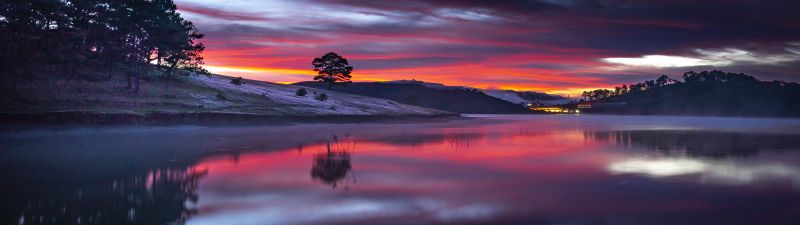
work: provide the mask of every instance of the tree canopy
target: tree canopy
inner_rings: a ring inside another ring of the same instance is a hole
[[[67,76],[86,77],[97,72],[102,68],[110,71],[119,66],[125,68],[127,74],[136,77],[136,88],[138,92],[138,78],[144,67],[150,64],[154,64],[164,71],[164,75],[170,75],[177,69],[206,73],[201,67],[204,59],[199,55],[205,48],[198,40],[204,37],[191,22],[182,18],[172,0],[128,0],[124,1],[104,0],[35,0],[31,1],[11,0],[0,3],[0,55],[0,73],[13,75],[15,79],[20,76],[30,76],[37,73]]]
[[[682,83],[679,81],[673,79],[666,75],[662,75],[655,80],[649,80],[630,85],[624,84],[620,86],[615,87],[614,90],[604,89],[599,89],[588,91],[584,91],[581,95],[584,101],[592,101],[604,99],[612,97],[617,96],[625,95],[631,93],[635,93],[659,87],[663,87],[669,85]]]
[[[312,62],[313,70],[319,73],[312,79],[327,83],[327,89],[330,89],[332,85],[346,83],[351,83],[351,74],[353,68],[345,58],[333,52],[330,52],[319,58],[315,58]]]
[[[759,81],[755,77],[741,73],[734,73],[714,70],[698,72],[690,71],[683,74],[683,81],[674,80],[665,75],[661,76],[656,79],[628,85],[624,84],[613,91],[602,89],[584,92],[583,96],[585,101],[591,101],[595,103],[615,103],[613,104],[597,104],[592,106],[590,112],[633,114],[677,114],[727,116],[800,116],[800,88],[800,84],[780,81]]]

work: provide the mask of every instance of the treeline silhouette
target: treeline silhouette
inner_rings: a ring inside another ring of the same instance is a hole
[[[581,96],[582,96],[584,100],[589,101],[597,100],[615,96],[623,95],[631,93],[636,93],[659,87],[675,84],[682,83],[680,81],[673,79],[666,75],[663,75],[655,80],[650,80],[630,85],[624,84],[621,86],[615,87],[614,90],[604,89],[598,89],[590,91],[584,91]]]
[[[714,70],[698,72],[690,71],[683,74],[683,81],[679,81],[663,75],[657,79],[629,85],[624,84],[612,90],[602,89],[584,92],[582,102],[594,103],[589,112],[629,114],[668,114],[691,115],[742,116],[760,116],[793,117],[800,116],[800,84],[781,81],[761,81],[752,76],[741,73],[733,73]],[[608,107],[604,105],[612,105],[615,107]]]
[[[127,88],[138,92],[141,74],[152,69],[151,64],[155,64],[165,76],[173,75],[177,70],[206,73],[200,66],[204,62],[200,54],[205,48],[198,40],[204,37],[191,22],[182,18],[172,0],[41,0],[25,1],[13,0],[0,2],[0,67],[0,73],[3,79],[11,79],[11,90],[16,94],[17,84],[24,79],[32,79],[35,75],[54,76],[64,76],[83,79],[109,79],[115,72],[125,74],[127,78]]]

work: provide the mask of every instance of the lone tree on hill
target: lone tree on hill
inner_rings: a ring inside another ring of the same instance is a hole
[[[330,52],[319,58],[315,58],[312,62],[314,68],[313,70],[319,73],[312,79],[327,83],[327,89],[330,89],[333,85],[351,83],[351,73],[353,69],[345,58],[333,52]]]

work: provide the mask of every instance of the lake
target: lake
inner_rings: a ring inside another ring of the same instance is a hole
[[[183,126],[167,127],[116,127],[9,130],[0,133],[0,196],[3,202],[0,212],[0,224],[188,224],[192,225],[233,224],[654,224],[797,224],[800,219],[800,120],[689,117],[572,115],[474,115],[464,119],[347,124],[309,124],[220,127]]]

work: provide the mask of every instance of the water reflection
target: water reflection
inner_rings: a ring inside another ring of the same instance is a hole
[[[206,175],[206,171],[182,168],[162,168],[151,170],[146,173],[112,180],[83,180],[87,183],[26,183],[22,186],[4,186],[21,184],[4,184],[3,193],[8,196],[3,199],[4,208],[2,217],[3,224],[182,224],[197,211],[192,207],[198,200],[197,190],[199,180]],[[47,182],[49,178],[44,178],[36,182]]]
[[[585,133],[588,140],[597,141],[607,141],[624,150],[643,151],[638,154],[631,154],[611,162],[608,166],[608,171],[617,174],[640,174],[652,177],[692,176],[683,179],[691,179],[698,182],[734,185],[743,185],[774,180],[782,180],[790,182],[796,187],[800,188],[800,166],[793,162],[776,159],[763,160],[763,158],[778,155],[787,151],[797,151],[800,141],[797,136],[792,134],[772,133],[725,132],[715,131],[680,130],[638,130],[634,131],[594,131]]]
[[[331,150],[331,142],[326,143],[326,153],[319,153],[314,156],[313,164],[310,173],[312,178],[317,179],[326,184],[331,185],[334,189],[339,184],[346,181],[355,182],[355,177],[349,177],[350,179],[345,180],[352,169],[351,162],[351,154],[355,147],[356,142],[348,139],[351,136],[347,133],[342,140],[334,134],[333,139],[334,151]]]
[[[664,155],[694,157],[711,158],[740,157],[753,156],[764,150],[771,151],[777,151],[796,150],[800,143],[800,139],[797,134],[768,133],[728,132],[701,130],[619,130],[615,131],[588,131],[584,133],[587,140],[610,142],[624,148],[631,149],[643,149],[659,153]]]
[[[800,189],[800,169],[797,165],[778,163],[764,163],[750,164],[738,163],[730,161],[720,161],[702,160],[682,158],[641,159],[626,159],[610,163],[608,169],[613,173],[633,173],[642,174],[655,177],[664,177],[684,175],[699,175],[698,179],[704,182],[710,182],[726,184],[739,185],[752,184],[765,179],[772,179],[785,180],[791,182],[796,188]]]
[[[403,124],[330,124],[254,127],[173,129],[161,130],[121,130],[109,132],[64,132],[13,134],[0,134],[0,139],[5,145],[0,154],[0,192],[3,196],[1,224],[79,224],[134,224],[551,224],[793,224],[800,216],[800,136],[786,127],[800,127],[796,120],[766,123],[749,121],[722,131],[675,126],[675,121],[621,117],[534,116],[524,117]],[[714,126],[738,123],[741,119],[714,119]]]

